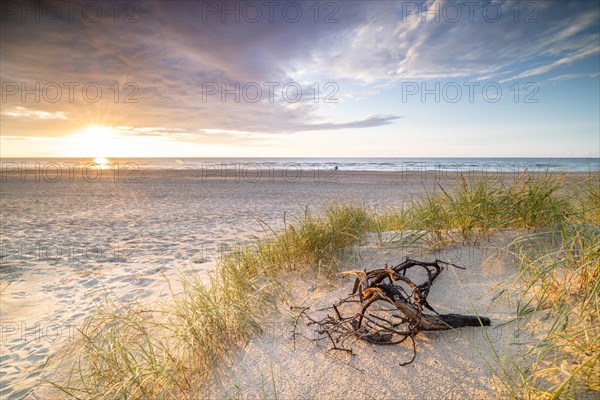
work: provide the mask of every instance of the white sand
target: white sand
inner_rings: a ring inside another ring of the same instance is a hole
[[[381,209],[391,205],[400,205],[441,184],[448,189],[459,181],[454,177],[441,178],[431,175],[404,176],[400,173],[377,173],[341,172],[322,180],[309,173],[294,181],[278,178],[257,181],[214,178],[203,180],[199,171],[142,171],[137,182],[114,182],[109,175],[97,182],[61,180],[55,183],[9,176],[0,193],[2,260],[0,267],[0,323],[2,327],[0,342],[0,398],[20,399],[40,384],[40,375],[45,359],[73,337],[76,330],[104,298],[107,291],[116,294],[123,302],[150,301],[169,296],[166,277],[174,282],[192,271],[206,272],[212,270],[214,258],[222,245],[247,240],[264,229],[258,221],[263,221],[275,229],[282,228],[284,214],[301,215],[308,204],[314,211],[329,201],[354,201]],[[402,392],[406,396],[440,397],[470,393],[491,394],[490,378],[484,364],[461,338],[444,339],[446,334],[434,334],[419,339],[419,353],[414,365],[398,370],[391,361],[388,369],[369,368],[369,352],[396,354],[401,357],[407,352],[399,348],[376,348],[357,345],[360,353],[350,361],[332,358],[309,343],[303,343],[300,350],[293,352],[285,335],[277,335],[272,343],[256,337],[240,355],[235,368],[222,376],[223,385],[212,385],[216,393],[231,393],[232,385],[238,382],[246,396],[253,397],[258,390],[257,379],[269,378],[272,364],[278,388],[288,397],[294,394],[298,398],[335,394],[339,397],[361,397],[363,392],[385,398]],[[506,319],[505,311],[495,308],[488,310],[490,295],[485,291],[504,274],[504,270],[473,260],[468,271],[458,274],[477,309],[495,321]],[[469,305],[462,293],[445,285],[456,277],[446,270],[431,298],[441,311],[470,312]],[[332,293],[322,288],[309,294],[312,301],[326,305],[346,292],[346,287]],[[379,266],[387,256],[373,249],[374,265]],[[389,262],[398,262],[398,257],[390,255]],[[475,344],[482,344],[475,334]]]
[[[245,348],[239,350],[223,364],[206,386],[209,398],[273,398],[275,394],[282,399],[354,399],[375,398],[379,399],[468,398],[473,399],[494,397],[501,388],[497,386],[485,360],[495,365],[491,356],[492,345],[504,360],[523,350],[514,326],[494,328],[500,324],[514,318],[514,308],[507,306],[503,300],[491,301],[496,292],[490,290],[494,284],[509,277],[515,270],[496,256],[496,250],[504,244],[504,240],[496,240],[482,248],[463,246],[445,250],[439,253],[422,254],[417,257],[427,260],[442,259],[454,262],[468,270],[446,269],[435,282],[427,301],[441,313],[479,314],[492,319],[492,326],[484,328],[471,327],[445,332],[422,333],[417,336],[417,353],[415,361],[407,366],[399,366],[399,362],[408,361],[412,353],[411,345],[379,346],[357,341],[347,341],[354,351],[354,355],[328,350],[331,346],[328,340],[320,341],[320,347],[312,340],[317,337],[314,326],[307,327],[303,319],[297,326],[298,336],[293,340],[294,325],[293,316],[282,317],[271,323],[265,323],[265,333],[253,338]],[[310,314],[318,320],[326,313],[316,311],[346,297],[351,291],[353,280],[349,278],[333,287],[319,287],[311,292],[311,282],[295,281],[294,286],[296,305],[311,308]],[[363,266],[370,268],[381,267],[387,262],[392,266],[402,261],[407,252],[364,246],[356,250],[363,260],[357,265],[348,265],[352,269]]]
[[[19,176],[7,176],[0,190],[1,243],[0,286],[0,323],[2,330],[0,341],[0,398],[19,399],[40,383],[39,377],[45,358],[74,336],[75,331],[105,297],[106,292],[115,293],[123,302],[148,301],[169,296],[166,276],[176,283],[179,277],[193,270],[202,273],[213,269],[213,261],[224,246],[248,240],[265,229],[259,220],[277,229],[282,227],[284,215],[302,215],[307,204],[315,210],[327,201],[350,200],[370,204],[384,203],[399,204],[404,196],[418,193],[423,186],[404,183],[400,174],[340,173],[326,179],[308,171],[298,178],[284,180],[279,173],[258,181],[232,176],[203,179],[200,171],[146,171],[139,172],[137,182],[115,182],[109,173],[96,182],[86,182],[76,173],[73,183],[66,176],[54,183],[28,175],[23,183]],[[399,188],[411,189],[398,196]]]

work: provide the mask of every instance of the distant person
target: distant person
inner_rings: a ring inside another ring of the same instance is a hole
[[[338,166],[336,166],[338,165],[334,166],[334,170],[337,171],[338,170]]]

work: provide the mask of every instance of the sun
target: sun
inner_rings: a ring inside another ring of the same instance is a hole
[[[100,164],[104,164],[108,162],[107,157],[113,155],[118,150],[117,135],[117,131],[111,127],[99,125],[92,125],[87,127],[79,133],[71,137],[69,141],[69,153],[78,157],[89,157],[94,158],[94,162]]]
[[[111,167],[111,162],[109,159],[102,157],[97,157],[93,160],[92,164],[96,166],[96,168],[105,169],[107,169]]]

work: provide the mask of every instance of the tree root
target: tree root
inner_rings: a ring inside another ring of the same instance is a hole
[[[356,276],[352,294],[329,308],[334,311],[321,320],[314,320],[303,311],[303,316],[309,320],[308,325],[318,325],[317,333],[321,336],[316,340],[329,339],[332,351],[341,351],[352,354],[352,349],[344,346],[347,339],[354,338],[378,345],[395,345],[411,340],[413,352],[410,360],[399,365],[407,365],[414,361],[416,354],[415,336],[421,331],[438,331],[471,326],[490,326],[489,318],[472,315],[450,314],[438,314],[427,301],[427,297],[435,280],[444,269],[444,265],[465,269],[443,261],[425,262],[408,258],[403,262],[391,268],[386,264],[384,268],[367,271],[356,270],[344,272],[341,276]],[[423,283],[416,284],[406,276],[408,271],[415,267],[424,269],[427,277]],[[352,316],[343,316],[340,310],[342,306],[353,307],[356,311]],[[424,313],[425,308],[433,313]]]

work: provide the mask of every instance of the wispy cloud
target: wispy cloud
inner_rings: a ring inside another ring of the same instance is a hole
[[[580,50],[569,54],[557,60],[542,66],[528,70],[527,70],[512,78],[509,80],[520,79],[535,76],[547,73],[557,68],[565,66],[586,58],[592,56],[600,54],[600,46],[595,45],[594,47],[581,49]]]
[[[9,117],[20,118],[33,118],[45,120],[66,120],[67,118],[66,113],[62,111],[52,112],[33,110],[21,106],[17,106],[13,108],[3,112],[1,114]]]
[[[573,79],[597,78],[600,76],[600,73],[580,73],[576,74],[565,74],[553,77],[548,79],[548,81],[559,81]]]
[[[295,126],[293,130],[304,131],[332,130],[343,129],[350,129],[365,128],[381,126],[390,124],[403,117],[399,116],[389,115],[371,115],[366,118],[361,120],[353,121],[342,123],[328,123],[310,124]]]

